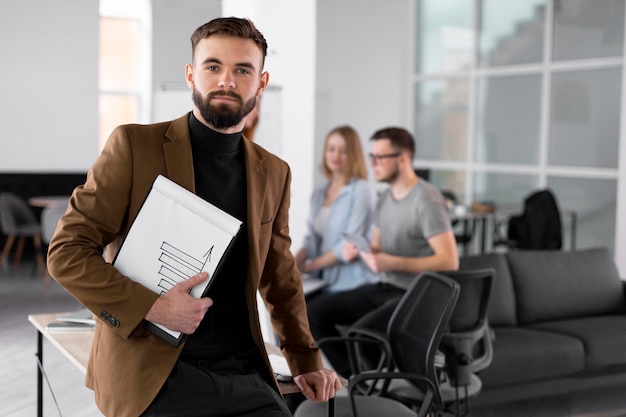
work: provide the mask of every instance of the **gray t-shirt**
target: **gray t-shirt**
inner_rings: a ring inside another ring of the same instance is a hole
[[[377,211],[377,225],[380,229],[381,245],[381,250],[386,253],[404,257],[421,257],[434,254],[426,239],[436,235],[451,230],[450,216],[442,195],[436,187],[421,178],[414,188],[402,200],[395,200],[392,196],[390,189],[383,191],[378,202]],[[405,289],[409,287],[416,275],[387,270],[383,275],[382,281]]]

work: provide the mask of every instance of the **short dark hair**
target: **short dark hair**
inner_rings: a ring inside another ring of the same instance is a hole
[[[393,127],[387,127],[389,128],[384,128],[377,131],[372,135],[371,140],[373,141],[381,139],[386,139],[390,140],[392,146],[399,151],[407,152],[412,159],[414,157],[415,149],[415,142],[413,137],[410,132],[403,128]]]
[[[227,17],[223,17],[214,19],[204,24],[196,29],[191,36],[192,54],[192,63],[195,55],[195,47],[200,41],[213,35],[223,35],[253,40],[262,52],[263,58],[263,65],[267,52],[267,42],[262,34],[249,19],[245,18]]]

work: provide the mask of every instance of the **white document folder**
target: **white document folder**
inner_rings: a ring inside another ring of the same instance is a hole
[[[192,289],[191,295],[198,299],[205,294],[241,227],[242,222],[163,176],[159,175],[156,179],[113,263],[119,272],[156,293],[163,294],[180,282],[203,271],[207,272],[209,276],[206,281]],[[159,324],[146,322],[147,328],[174,346],[178,346],[184,337],[180,332],[171,330]]]

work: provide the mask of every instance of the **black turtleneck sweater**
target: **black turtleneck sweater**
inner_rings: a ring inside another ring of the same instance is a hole
[[[247,211],[247,188],[245,159],[242,133],[230,134],[223,134],[209,128],[200,122],[190,113],[189,123],[192,148],[196,194],[220,209],[243,221],[243,225],[223,265],[216,275],[207,295],[214,301],[196,332],[189,336],[181,356],[182,360],[205,371],[232,372],[246,373],[259,368],[261,359],[251,334],[249,322],[249,314],[245,294],[245,288],[248,253],[248,243],[246,227]]]

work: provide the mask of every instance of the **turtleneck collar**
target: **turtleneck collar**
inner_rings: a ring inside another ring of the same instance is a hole
[[[236,152],[242,139],[242,133],[243,131],[231,134],[226,134],[213,130],[202,123],[194,116],[193,112],[190,112],[189,124],[191,140],[193,146],[205,150],[223,153],[227,153]]]

